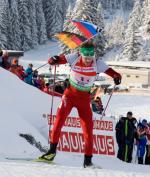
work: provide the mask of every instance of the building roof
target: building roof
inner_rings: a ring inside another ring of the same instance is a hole
[[[141,68],[150,69],[150,62],[140,61],[123,61],[125,62],[119,61],[106,61],[106,63],[110,66],[122,67],[133,68]]]

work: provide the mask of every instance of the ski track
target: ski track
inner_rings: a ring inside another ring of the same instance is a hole
[[[74,177],[72,176],[81,177],[125,177],[148,177],[150,176],[149,173],[137,173],[133,172],[115,171],[107,169],[85,169],[81,167],[69,167],[56,165],[52,165],[40,163],[36,164],[38,163],[29,162],[27,163],[21,162],[23,163],[17,162],[0,162],[0,177],[43,177]]]

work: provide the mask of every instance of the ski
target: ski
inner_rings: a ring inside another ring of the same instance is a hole
[[[16,157],[7,157],[4,159],[15,161],[22,161],[35,162],[41,162],[49,164],[57,164],[55,162],[44,159],[36,158],[38,159],[30,158]]]
[[[19,161],[30,161],[35,160],[33,158],[29,158],[19,157],[7,157],[4,159],[10,160],[14,161],[12,160],[16,161],[14,160]]]
[[[31,161],[36,162],[41,162],[51,164],[56,164],[52,161],[41,158],[38,158]]]
[[[38,159],[34,158],[30,158],[18,157],[7,157],[4,159],[12,161],[28,162],[43,163],[53,165],[57,165],[62,166],[62,165],[56,162],[47,160],[46,159],[36,158]],[[90,167],[83,167],[83,169],[92,170],[97,170],[102,169],[102,167],[97,165],[94,165]]]

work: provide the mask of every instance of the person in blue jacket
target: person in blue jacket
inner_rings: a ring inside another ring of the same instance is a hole
[[[137,146],[137,150],[138,164],[143,164],[144,162],[144,157],[146,149],[147,139],[146,133],[147,127],[147,120],[145,119],[143,119],[142,122],[139,123],[137,129],[138,137]]]
[[[33,75],[33,71],[32,67],[33,69],[33,65],[31,62],[28,66],[28,67],[25,71],[25,76],[26,74],[24,81],[29,84],[32,85],[33,85],[33,79],[32,81],[33,77],[32,79]]]

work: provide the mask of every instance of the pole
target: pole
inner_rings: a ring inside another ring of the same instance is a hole
[[[54,91],[52,95],[51,107],[50,114],[49,127],[49,144],[50,142],[50,137],[51,125],[53,113],[53,109],[54,95]],[[54,67],[54,73],[53,86],[53,92],[55,87],[56,73],[56,64]]]
[[[101,121],[104,116],[107,108],[112,96],[116,86],[115,84],[114,86],[108,100],[104,110],[102,114]]]
[[[47,65],[49,63],[45,63],[47,64],[44,64],[39,67],[35,69],[35,71]]]

